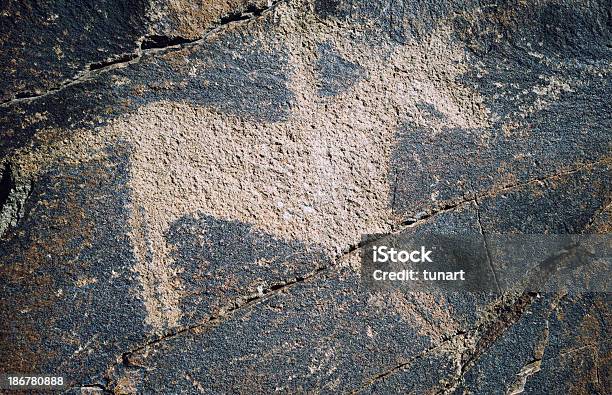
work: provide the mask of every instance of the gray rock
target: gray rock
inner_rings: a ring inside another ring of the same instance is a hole
[[[192,2],[158,0],[126,4],[72,1],[43,4],[13,1],[0,7],[0,63],[4,66],[0,90],[0,372],[65,374],[69,393],[359,392],[364,393],[606,393],[609,386],[609,297],[605,294],[561,294],[407,293],[367,288],[360,277],[360,249],[390,231],[406,235],[428,232],[485,236],[495,233],[552,234],[608,233],[610,228],[610,46],[609,1],[509,1],[496,4],[479,1],[334,1],[312,0]]]

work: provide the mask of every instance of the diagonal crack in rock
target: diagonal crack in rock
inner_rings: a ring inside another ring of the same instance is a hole
[[[124,67],[130,64],[139,62],[144,55],[155,54],[162,54],[170,50],[174,50],[197,44],[214,34],[234,24],[246,23],[262,16],[272,11],[280,4],[287,0],[273,0],[264,7],[251,6],[242,12],[229,14],[220,18],[217,26],[209,30],[198,38],[190,39],[178,36],[146,35],[141,38],[139,46],[134,52],[118,54],[107,60],[90,64],[83,70],[77,73],[75,77],[66,80],[54,88],[50,88],[46,92],[38,94],[23,91],[16,93],[14,98],[0,102],[0,107],[7,107],[19,103],[34,101],[59,92],[71,86],[79,84],[91,79],[100,74],[108,72],[120,67]]]

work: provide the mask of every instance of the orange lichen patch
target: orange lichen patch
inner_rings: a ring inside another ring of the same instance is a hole
[[[76,280],[75,285],[80,288],[80,287],[84,287],[88,285],[94,284],[98,282],[98,280],[97,278],[89,277],[81,277]]]
[[[606,333],[602,331],[602,323],[600,320],[607,323],[612,317],[612,312],[610,306],[606,301],[605,297],[602,297],[595,300],[588,313],[584,316],[577,329],[578,339],[579,343],[587,345],[593,345],[601,341],[606,341]]]
[[[574,371],[572,375],[572,379],[568,384],[568,389],[567,393],[570,395],[579,395],[591,393],[593,386],[598,387],[605,393],[606,389],[603,388],[599,376],[598,370],[600,366],[598,366],[597,350],[590,347],[586,347],[570,351],[561,355],[559,362],[565,366],[570,366],[575,367]],[[591,368],[586,368],[587,364],[591,364]]]
[[[33,345],[32,347],[21,347],[18,353],[14,353],[13,355],[0,354],[0,369],[5,372],[21,372],[25,373],[32,372],[38,372],[41,364],[48,356],[44,354]],[[20,335],[24,341],[31,345],[40,344],[42,337],[31,328],[22,327],[22,331]],[[5,340],[4,335],[0,342],[0,348],[7,350],[10,348],[8,344],[4,344]]]
[[[138,393],[138,383],[141,379],[140,374],[137,372],[125,371],[124,373],[125,375],[121,377],[117,380],[114,388],[113,389],[113,393],[117,395],[127,395],[134,394]]]
[[[19,333],[21,344],[25,344],[29,346],[19,348],[20,351],[8,356],[4,350],[14,349],[15,343],[10,345],[6,343],[10,339],[3,333],[0,337],[0,370],[4,372],[36,372],[41,362],[45,360],[47,356],[40,352],[40,350],[35,346],[41,344],[42,335],[38,330],[33,327],[33,323],[28,320],[23,320]],[[26,307],[20,310],[18,314],[28,314],[33,310],[41,308],[40,306],[28,306],[31,300],[20,300],[18,298],[11,300],[11,304],[21,304]],[[4,322],[0,324],[1,332],[9,333],[8,320],[3,320]],[[5,312],[9,310],[6,305],[7,301],[4,299],[0,301],[0,311]]]
[[[497,172],[500,174],[495,180],[493,184],[483,195],[488,196],[495,196],[499,194],[515,188],[518,186],[525,186],[530,185],[534,187],[530,190],[534,197],[541,197],[546,193],[546,189],[556,189],[562,184],[568,181],[568,175],[581,171],[589,171],[600,167],[612,165],[612,157],[604,157],[593,163],[577,163],[572,166],[568,165],[559,167],[555,173],[548,176],[519,181],[516,175],[507,170],[508,165],[501,165]],[[595,180],[593,185],[597,187],[595,190],[601,190],[601,181]]]
[[[25,281],[41,281],[45,276],[35,276],[33,280],[30,275],[35,272],[42,266],[57,265],[67,266],[75,264],[81,265],[83,263],[71,261],[69,257],[76,255],[73,247],[68,248],[67,243],[75,239],[83,239],[78,248],[86,248],[91,242],[93,224],[89,222],[83,207],[70,196],[66,196],[64,203],[52,202],[44,210],[53,210],[63,215],[59,217],[47,217],[50,222],[49,229],[54,227],[64,230],[63,232],[48,232],[43,240],[36,240],[28,244],[27,248],[21,251],[22,258],[16,260],[16,263],[3,268],[10,281],[20,282]],[[51,288],[42,287],[41,289],[47,290]]]
[[[504,162],[499,164],[497,171],[498,175],[495,179],[495,185],[492,189],[502,189],[506,187],[515,185],[519,183],[517,176],[512,171],[512,166]]]

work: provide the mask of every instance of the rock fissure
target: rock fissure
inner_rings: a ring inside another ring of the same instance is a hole
[[[485,248],[487,256],[487,260],[497,288],[498,292],[502,292],[498,279],[491,255],[487,237],[484,230],[482,222],[479,204],[477,198],[475,198],[474,201],[476,205],[476,215],[478,223],[479,230],[482,236],[483,241]]]
[[[196,44],[204,40],[210,35],[215,33],[234,23],[243,23],[259,17],[272,10],[279,4],[286,0],[275,0],[270,2],[264,7],[258,7],[254,5],[250,5],[244,12],[234,13],[220,18],[217,26],[204,33],[200,38],[190,39],[178,36],[154,35],[147,35],[143,37],[138,48],[134,52],[118,54],[107,60],[89,64],[86,69],[79,72],[74,77],[64,81],[57,86],[41,93],[24,91],[15,93],[14,98],[0,102],[0,107],[7,107],[17,103],[25,102],[29,102],[54,94],[63,90],[70,86],[84,82],[99,73],[110,71],[117,67],[127,65],[133,62],[138,62],[145,54],[156,53],[162,53],[166,49],[179,48],[186,45]]]
[[[457,331],[456,333],[448,337],[440,343],[434,346],[428,348],[411,358],[407,361],[394,366],[387,370],[374,376],[366,381],[362,386],[349,393],[352,394],[356,394],[369,387],[377,381],[384,379],[402,370],[411,366],[415,362],[426,357],[432,353],[442,349],[446,346],[453,343],[454,340],[459,339],[466,335],[467,331]]]
[[[89,65],[89,70],[92,71],[104,69],[117,64],[127,63],[137,58],[139,56],[135,53],[131,54],[123,54],[113,58],[113,59],[97,63],[93,63]]]
[[[449,394],[454,392],[465,376],[487,349],[521,318],[537,298],[538,293],[522,293],[518,297],[509,299],[509,303],[502,303],[494,308],[493,317],[486,320],[473,331],[468,333],[464,338],[464,348],[459,352],[457,372],[449,381],[446,385],[444,389],[438,392],[440,394]]]
[[[530,179],[524,182],[509,185],[498,188],[494,188],[485,192],[477,193],[469,193],[458,200],[441,203],[432,207],[416,210],[416,213],[408,216],[401,222],[400,227],[414,227],[427,221],[440,214],[452,211],[464,205],[472,202],[478,204],[477,200],[496,196],[497,194],[511,191],[529,185],[537,183],[541,183],[551,179],[566,176],[601,165],[610,163],[610,158],[605,158],[601,160],[588,163],[582,165],[568,170]],[[609,208],[610,204],[601,209],[597,216]]]

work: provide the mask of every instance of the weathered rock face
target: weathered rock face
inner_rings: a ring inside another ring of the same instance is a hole
[[[612,51],[609,1],[404,1],[280,0],[73,2],[8,2],[0,7],[0,101],[0,333],[0,372],[66,374],[71,393],[99,390],[120,393],[319,392],[400,393],[609,393],[610,303],[608,294],[439,295],[374,292],[360,284],[359,248],[363,234],[419,231],[490,233],[606,233],[610,230]]]
[[[34,97],[63,88],[67,85],[87,78],[89,71],[105,68],[115,63],[122,63],[136,58],[145,50],[165,47],[197,40],[210,30],[226,22],[260,14],[269,3],[263,0],[234,0],[215,2],[194,2],[170,0],[100,1],[69,0],[60,2],[6,2],[2,7],[0,33],[1,61],[4,67],[0,101],[4,102],[12,99]]]

